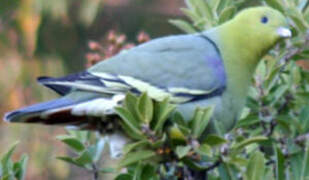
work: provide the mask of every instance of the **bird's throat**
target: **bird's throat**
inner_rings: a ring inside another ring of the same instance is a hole
[[[260,59],[263,54],[262,54],[261,50],[256,49],[249,41],[246,37],[243,37],[238,33],[238,29],[234,28],[233,25],[228,24],[224,24],[216,28],[213,31],[209,31],[205,34],[213,39],[216,43],[221,52],[222,57],[224,64],[227,76],[227,90],[232,93],[236,97],[246,97],[251,81],[253,74]],[[225,26],[231,26],[229,27],[223,27]]]

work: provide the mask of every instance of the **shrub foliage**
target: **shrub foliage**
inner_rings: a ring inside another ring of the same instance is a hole
[[[245,108],[240,119],[231,131],[225,132],[218,127],[215,134],[203,134],[209,123],[213,108],[196,108],[194,118],[190,120],[183,119],[179,113],[175,112],[175,105],[169,104],[167,99],[161,102],[154,101],[145,94],[138,97],[131,94],[127,95],[122,107],[117,107],[116,112],[121,117],[119,121],[124,132],[132,140],[125,146],[121,160],[116,167],[99,169],[98,164],[106,141],[99,137],[91,137],[89,132],[70,132],[69,135],[59,136],[58,138],[76,153],[76,157],[57,157],[62,160],[88,170],[94,174],[94,179],[98,179],[100,173],[118,173],[117,180],[129,180],[188,179],[232,180],[237,179],[253,180],[266,179],[272,180],[293,179],[305,180],[309,178],[309,145],[308,141],[309,119],[308,65],[309,53],[309,0],[264,0],[252,3],[270,6],[284,13],[289,20],[293,33],[293,38],[280,43],[265,57],[258,67]],[[190,21],[178,20],[169,21],[187,33],[192,33],[204,30],[220,24],[232,18],[236,12],[251,5],[252,1],[246,0],[186,0],[186,8],[181,9]],[[22,179],[26,157],[13,165],[8,159],[12,153],[11,149],[2,159],[0,169],[0,177],[14,177]]]

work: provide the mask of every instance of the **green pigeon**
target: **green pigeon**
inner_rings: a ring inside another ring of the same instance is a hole
[[[211,106],[215,107],[213,118],[224,125],[225,129],[230,129],[239,117],[244,106],[253,74],[261,58],[281,39],[291,37],[292,33],[288,28],[287,19],[278,11],[268,7],[254,7],[243,10],[232,19],[221,25],[199,33],[180,35],[174,35],[155,39],[120,53],[91,67],[85,71],[59,78],[43,77],[38,78],[39,83],[53,90],[63,97],[57,99],[23,108],[6,114],[4,118],[6,122],[40,123],[51,125],[70,125],[82,129],[96,129],[100,121],[116,116],[114,108],[121,105],[128,92],[138,95],[145,92],[153,99],[158,100],[169,98],[170,103],[177,104],[177,109],[187,120],[192,117],[196,108]],[[114,135],[118,142],[122,142],[120,136]]]

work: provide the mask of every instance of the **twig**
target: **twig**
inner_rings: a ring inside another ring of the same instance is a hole
[[[205,169],[201,171],[192,171],[193,175],[192,179],[193,178],[195,180],[207,180],[208,172],[214,169],[220,165],[222,161],[221,162],[221,158],[219,159]],[[188,179],[192,178],[190,177],[191,178],[186,178]]]
[[[309,139],[309,133],[305,134],[303,134],[296,137],[294,141],[295,141],[295,143],[301,146],[304,146],[305,142]]]
[[[286,53],[286,55],[281,58],[280,62],[284,63],[282,64],[284,65],[280,68],[280,72],[283,72],[289,61],[292,57],[304,51],[309,45],[309,30],[306,34],[305,38],[305,42],[304,42],[303,46],[302,46],[298,48],[292,48],[292,46],[290,46],[286,49],[291,49],[290,51]]]
[[[221,159],[217,160],[216,162],[213,162],[215,163],[211,165],[205,169],[206,172],[210,171],[217,167],[221,164]]]
[[[277,123],[273,118],[270,123],[270,127],[268,131],[266,133],[266,137],[268,137],[272,135],[275,128],[277,124]]]
[[[268,130],[265,125],[265,124],[263,125],[264,131],[265,129],[267,130],[265,134],[267,137],[271,136],[274,130],[277,125],[277,123],[275,119],[272,119],[270,122],[270,126]],[[289,104],[292,99],[293,101],[293,98],[291,94],[287,94],[285,97],[285,102],[278,108],[277,113],[278,114],[280,114]]]
[[[92,163],[92,168],[93,176],[93,180],[99,180],[99,173],[97,167],[95,163]]]
[[[294,99],[292,95],[293,94],[287,94],[285,97],[285,102],[279,107],[277,111],[279,115],[288,105],[289,105],[290,101]]]
[[[272,159],[268,161],[264,164],[267,166],[268,166],[275,163],[275,160]]]
[[[282,66],[280,69],[280,73],[282,73],[287,65],[291,58],[298,54],[303,52],[309,45],[309,30],[306,34],[305,39],[303,46],[302,46],[298,48],[292,48],[292,46],[290,46],[286,49],[292,49],[286,53],[281,59],[280,62],[284,64]],[[262,123],[263,129],[266,130],[267,130],[265,134],[267,136],[271,136],[277,124],[278,123],[274,120],[276,119],[271,119],[269,129],[267,129],[264,123]],[[288,105],[293,97],[290,97],[289,95],[285,98],[286,100],[279,108],[277,112],[278,112],[279,115]],[[260,100],[266,94],[261,86],[262,82],[258,82],[257,87],[259,92]],[[260,106],[263,106],[263,104],[261,101],[259,102]],[[277,78],[278,81],[279,77],[279,75]],[[260,111],[260,115],[262,114]]]

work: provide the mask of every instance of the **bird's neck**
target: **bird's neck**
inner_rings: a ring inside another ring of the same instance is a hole
[[[236,97],[246,97],[251,80],[254,72],[259,61],[263,55],[265,50],[257,46],[256,42],[243,30],[239,29],[239,26],[237,26],[232,23],[227,23],[205,32],[213,41],[215,41],[219,49],[220,49],[227,75],[227,79],[228,83],[227,86],[227,90],[232,93]]]

